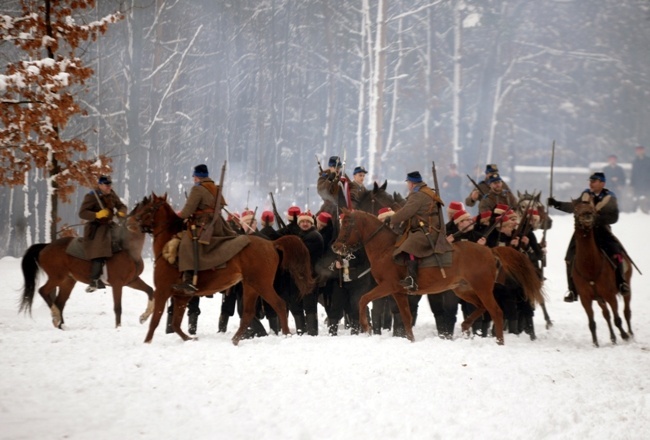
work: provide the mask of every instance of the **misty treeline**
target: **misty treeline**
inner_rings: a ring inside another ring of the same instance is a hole
[[[316,210],[320,202],[314,188],[318,173],[317,157],[325,165],[330,154],[345,157],[347,171],[360,164],[371,171],[366,182],[390,180],[390,191],[402,191],[405,172],[420,169],[429,181],[431,161],[435,160],[441,177],[450,163],[458,163],[461,176],[494,161],[506,175],[515,164],[549,165],[552,139],[557,142],[555,164],[584,166],[614,151],[622,162],[633,159],[633,148],[650,140],[650,2],[643,0],[560,1],[494,0],[309,0],[193,0],[189,2],[156,0],[100,1],[96,10],[83,11],[88,22],[119,10],[125,16],[96,41],[84,44],[81,56],[95,72],[75,94],[88,114],[77,117],[65,127],[65,136],[82,138],[89,146],[88,157],[104,154],[112,158],[114,189],[130,207],[152,192],[168,194],[175,206],[181,207],[194,164],[207,163],[216,181],[224,160],[229,161],[224,187],[231,210],[259,206],[260,211],[269,207],[268,192],[273,190],[281,212],[293,203]],[[1,254],[18,256],[32,243],[45,241],[46,189],[42,172],[33,171],[25,187],[1,188],[0,202],[5,221],[0,227]],[[88,188],[79,188],[77,199],[59,208],[60,226],[78,224],[77,207]],[[14,60],[22,53],[2,42],[2,60]],[[3,15],[18,11],[18,0],[6,0]]]

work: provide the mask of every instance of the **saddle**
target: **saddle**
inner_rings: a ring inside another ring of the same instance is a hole
[[[425,267],[450,267],[452,264],[453,255],[453,251],[446,251],[448,252],[433,254],[430,256],[423,258],[418,259],[420,268]],[[398,257],[393,256],[393,262],[400,266],[406,266],[406,262],[402,255],[396,256]]]
[[[66,253],[72,256],[86,261],[90,261],[90,259],[86,257],[83,246],[84,240],[82,237],[78,237],[71,240],[69,244],[66,249]],[[113,238],[111,244],[112,255],[123,250],[122,243],[120,239]]]

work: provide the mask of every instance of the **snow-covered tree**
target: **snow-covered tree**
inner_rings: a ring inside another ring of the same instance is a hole
[[[81,137],[65,137],[64,130],[73,116],[85,114],[74,95],[93,73],[76,54],[88,40],[95,40],[100,33],[104,33],[110,24],[120,19],[120,14],[111,14],[93,22],[78,22],[75,18],[76,11],[89,10],[95,7],[95,0],[22,0],[15,15],[0,15],[0,40],[13,43],[16,47],[14,61],[7,64],[4,73],[0,75],[0,122],[0,185],[26,185],[31,170],[40,169],[48,185],[50,223],[49,237],[55,239],[58,219],[58,201],[66,202],[77,185],[90,186],[96,182],[96,175],[110,172],[110,159],[104,155],[86,158],[87,145]]]

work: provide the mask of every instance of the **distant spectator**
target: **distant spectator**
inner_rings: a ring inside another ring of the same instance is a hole
[[[639,145],[635,150],[636,157],[633,162],[630,183],[633,189],[636,203],[644,207],[650,195],[650,158],[645,155],[645,147]]]
[[[620,206],[623,194],[623,189],[626,184],[626,177],[624,169],[617,163],[617,154],[610,154],[608,157],[608,164],[603,170],[607,178],[609,189],[615,192]]]
[[[453,163],[449,165],[449,170],[447,175],[443,179],[442,185],[441,194],[443,201],[454,201],[461,200],[461,195],[462,179],[458,172],[456,164]]]

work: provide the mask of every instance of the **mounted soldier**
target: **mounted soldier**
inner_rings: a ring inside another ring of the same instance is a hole
[[[404,223],[403,235],[397,242],[393,255],[394,259],[403,258],[408,271],[408,276],[399,283],[408,290],[414,291],[418,289],[417,283],[418,259],[427,257],[437,253],[443,253],[451,249],[451,245],[446,240],[442,240],[445,246],[438,246],[438,239],[440,232],[444,232],[444,223],[440,221],[439,206],[444,205],[438,194],[424,183],[418,170],[407,174],[406,182],[409,190],[405,205],[383,221],[388,225],[397,226]]]
[[[113,255],[113,242],[118,238],[114,236],[117,225],[113,220],[115,215],[119,217],[125,217],[127,208],[112,189],[112,182],[109,176],[101,176],[98,180],[98,186],[84,197],[78,214],[81,219],[86,220],[84,228],[83,246],[86,257],[91,260],[90,283],[86,289],[87,293],[106,287],[101,278],[104,262]]]
[[[485,171],[485,178],[477,184],[474,180],[470,178],[475,187],[465,199],[465,205],[468,207],[473,207],[476,203],[481,201],[484,196],[490,192],[490,186],[489,182],[492,177],[500,175],[497,164],[487,164]],[[510,191],[510,189],[506,182],[502,182],[503,189]]]
[[[318,212],[328,212],[334,218],[338,218],[338,211],[340,207],[351,208],[350,195],[350,180],[343,172],[343,164],[339,156],[330,156],[328,163],[328,169],[321,171],[317,183],[317,191],[323,202]]]
[[[621,244],[612,232],[611,225],[618,221],[619,209],[616,195],[605,187],[606,183],[606,175],[601,172],[595,172],[589,178],[589,187],[582,192],[578,200],[584,202],[592,201],[598,214],[594,231],[596,243],[609,257],[616,267],[616,282],[622,296],[630,295],[630,287],[625,280],[623,262],[625,251]],[[575,256],[575,238],[572,236],[565,258],[567,269],[567,275],[569,294],[564,298],[564,302],[573,302],[577,300],[576,290],[571,275],[572,267]],[[574,202],[561,202],[550,196],[547,203],[560,211],[574,213]]]
[[[357,166],[354,170],[353,175],[353,180],[349,183],[350,187],[350,201],[353,209],[359,209],[359,203],[362,197],[368,190],[364,185],[364,180],[367,174],[367,170],[361,166]]]
[[[516,206],[518,201],[516,197],[505,185],[505,183],[499,174],[494,174],[488,179],[489,190],[482,198],[479,205],[479,213],[487,211],[493,211],[497,205],[502,204],[514,209]]]
[[[181,284],[173,285],[174,289],[187,294],[192,294],[198,290],[195,284],[194,276],[199,270],[199,264],[207,251],[199,244],[199,237],[203,229],[213,224],[212,237],[218,237],[224,239],[230,239],[237,236],[236,232],[224,221],[219,212],[214,211],[216,206],[222,207],[227,206],[219,186],[210,178],[207,165],[201,164],[194,167],[192,175],[194,183],[186,202],[179,215],[187,224],[187,232],[182,234],[179,250],[179,270],[183,272]],[[220,201],[216,203],[218,194]]]

